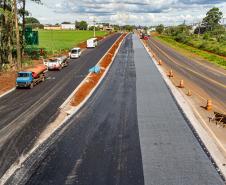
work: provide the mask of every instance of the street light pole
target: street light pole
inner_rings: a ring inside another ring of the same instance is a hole
[[[96,21],[94,17],[93,24],[94,22],[94,39],[96,37],[95,26]]]

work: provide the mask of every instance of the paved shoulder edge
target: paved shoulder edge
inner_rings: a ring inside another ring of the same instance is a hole
[[[195,137],[196,137],[204,151],[207,155],[209,158],[224,182],[226,181],[225,179],[226,175],[226,171],[224,166],[222,166],[222,161],[224,160],[224,156],[221,153],[221,151],[217,145],[216,142],[209,134],[201,125],[195,114],[197,114],[197,116],[201,118],[199,114],[185,96],[181,94],[178,90],[167,77],[165,73],[157,64],[158,63],[152,56],[148,49],[144,44],[142,41],[142,44],[149,56],[154,62],[155,66],[158,70],[159,71],[171,94],[176,104],[181,111],[184,117],[187,121],[188,125],[191,129]]]

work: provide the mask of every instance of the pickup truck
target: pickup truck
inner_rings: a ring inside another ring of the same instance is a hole
[[[27,70],[18,72],[18,76],[16,80],[16,86],[17,88],[22,87],[27,87],[32,88],[37,84],[45,80],[45,74],[47,70],[46,66],[42,65],[32,68],[28,69]]]
[[[48,60],[45,62],[43,63],[47,66],[48,70],[60,70],[64,67],[68,66],[68,62],[67,57],[63,56],[62,57],[52,58]]]

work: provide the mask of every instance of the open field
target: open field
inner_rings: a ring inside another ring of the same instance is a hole
[[[53,52],[57,51],[64,50],[71,48],[77,45],[77,44],[90,38],[93,36],[93,31],[73,31],[59,30],[61,31],[55,30],[39,30],[39,45],[38,47],[42,48],[46,48],[48,52]],[[96,34],[98,36],[103,36],[107,34],[107,32],[101,31],[97,31]]]
[[[217,64],[217,65],[223,67],[225,70],[226,68],[226,57],[223,57],[221,56],[210,52],[204,51],[200,49],[183,44],[176,41],[169,37],[159,35],[154,37],[155,38],[158,40],[160,40],[166,44],[170,46],[178,51],[179,51],[187,56],[192,58],[195,55],[210,62]]]

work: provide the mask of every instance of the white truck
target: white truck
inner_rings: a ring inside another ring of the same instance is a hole
[[[87,48],[95,48],[98,44],[97,38],[90,38],[92,39],[88,39],[87,42]]]

